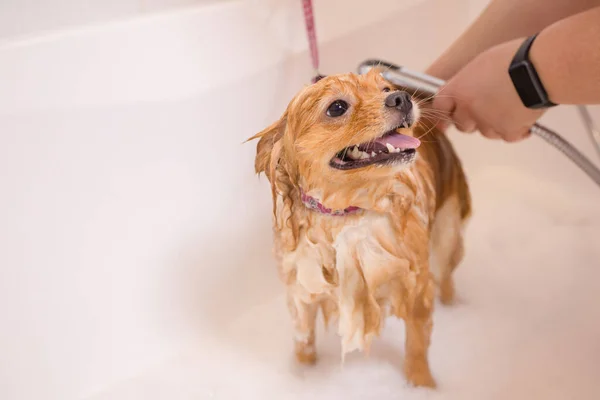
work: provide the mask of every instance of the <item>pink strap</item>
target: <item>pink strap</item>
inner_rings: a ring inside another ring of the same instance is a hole
[[[316,32],[314,21],[314,15],[313,11],[312,0],[303,0],[303,7],[306,27],[309,44],[312,65],[314,70],[315,75],[313,79],[313,83],[324,77],[319,74],[318,70],[319,66],[319,57],[317,45]]]
[[[305,206],[308,208],[321,213],[334,216],[343,216],[360,210],[360,208],[355,206],[350,206],[342,210],[333,210],[326,207],[315,198],[306,194],[301,188],[301,199]]]

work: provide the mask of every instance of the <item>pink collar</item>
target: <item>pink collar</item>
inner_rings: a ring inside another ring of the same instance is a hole
[[[301,199],[305,206],[310,209],[320,212],[320,213],[335,216],[342,216],[347,215],[360,210],[360,207],[350,206],[342,210],[334,210],[327,208],[315,198],[306,194],[302,189],[300,189],[301,195]]]

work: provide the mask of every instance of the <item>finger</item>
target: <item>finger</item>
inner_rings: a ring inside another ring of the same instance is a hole
[[[444,96],[440,97],[435,96],[432,102],[432,108],[440,112],[441,114],[437,119],[435,125],[439,130],[444,131],[449,127],[450,123],[448,120],[455,107],[455,102],[453,98]]]
[[[499,134],[493,130],[489,129],[481,131],[481,134],[485,137],[489,139],[497,140],[502,138],[500,134]]]
[[[495,140],[500,139],[502,139],[502,136],[490,125],[482,121],[478,121],[477,124],[477,128],[480,134],[486,138]]]
[[[468,109],[465,107],[458,106],[455,110],[452,115],[452,119],[454,120],[456,128],[460,131],[466,133],[471,133],[475,131],[477,125],[475,120],[471,116]]]
[[[432,108],[450,115],[455,108],[456,104],[453,96],[449,94],[445,87],[440,89],[438,93],[443,92],[443,95],[438,96],[436,95],[433,99],[432,104]]]
[[[504,135],[503,138],[506,142],[513,143],[521,141],[530,136],[530,132],[527,128],[526,130],[522,130],[515,133],[507,134],[509,135]]]

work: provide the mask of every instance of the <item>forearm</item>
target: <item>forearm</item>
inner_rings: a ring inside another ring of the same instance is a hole
[[[426,72],[432,75],[447,80],[480,53],[497,44],[517,38],[531,35],[564,18],[600,5],[600,0],[492,0],[480,16],[431,66]]]
[[[543,30],[536,39],[530,51],[530,58],[538,73],[551,101],[560,104],[600,104],[600,6],[596,8],[577,14],[557,22]]]

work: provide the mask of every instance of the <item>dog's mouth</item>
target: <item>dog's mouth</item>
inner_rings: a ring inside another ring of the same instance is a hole
[[[383,135],[371,141],[358,144],[347,147],[338,152],[330,161],[330,166],[337,169],[346,170],[360,168],[372,165],[387,165],[399,163],[411,163],[415,158],[416,154],[416,150],[420,145],[420,141],[416,138],[399,133],[396,129],[387,132]]]

